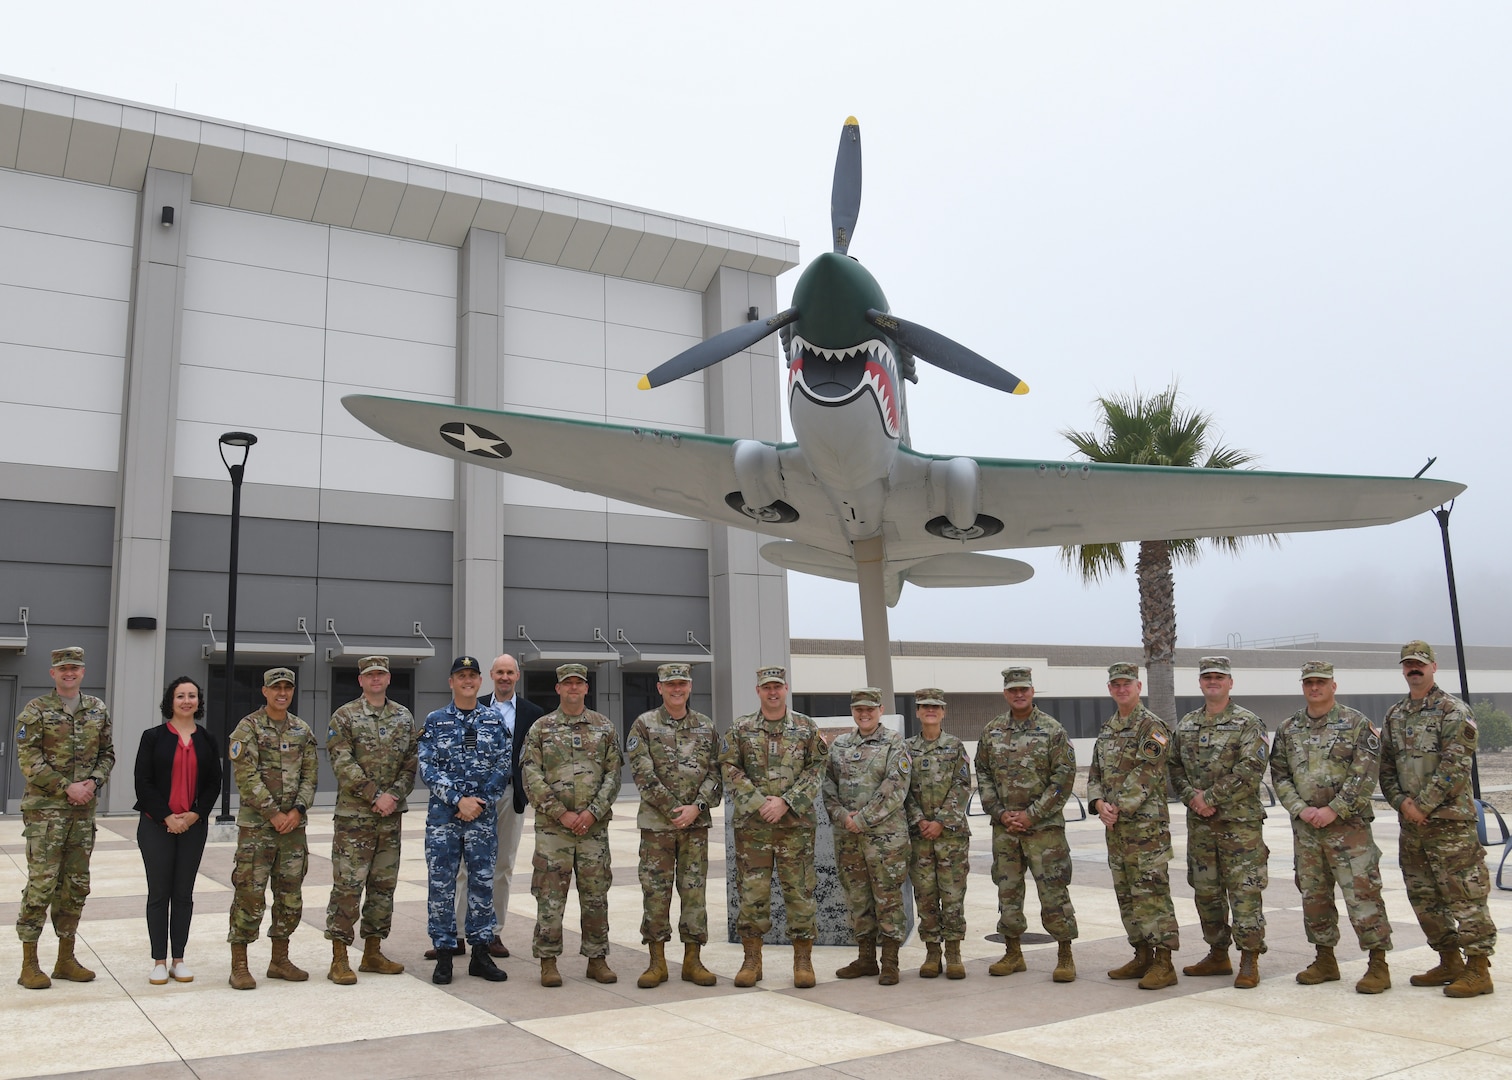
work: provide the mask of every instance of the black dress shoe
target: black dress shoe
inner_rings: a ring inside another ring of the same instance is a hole
[[[452,981],[453,958],[450,952],[442,951],[436,960],[436,965],[432,975],[432,983],[439,985],[446,985]]]
[[[494,962],[487,945],[473,945],[468,971],[469,975],[483,978],[491,982],[501,982],[507,980],[507,973],[498,967]]]
[[[496,958],[507,958],[511,955],[507,946],[503,944],[498,935],[494,935],[488,947],[489,954]]]

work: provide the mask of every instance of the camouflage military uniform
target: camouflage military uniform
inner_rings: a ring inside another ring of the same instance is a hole
[[[993,851],[992,878],[999,891],[998,931],[1007,939],[1019,939],[1028,927],[1024,910],[1026,870],[1034,876],[1040,902],[1041,920],[1047,932],[1058,941],[1073,941],[1080,934],[1069,892],[1072,868],[1062,809],[1071,793],[1076,771],[1075,754],[1063,727],[1037,706],[1026,720],[1016,720],[1009,714],[1001,714],[987,725],[979,740],[975,767],[982,806],[992,823]],[[1027,833],[1011,833],[1000,821],[1004,811],[1026,810],[1034,826]]]
[[[16,720],[17,761],[26,783],[21,804],[27,863],[27,880],[16,922],[18,937],[23,942],[37,942],[50,906],[54,930],[59,938],[74,938],[90,885],[90,861],[95,838],[97,797],[80,807],[70,803],[65,792],[70,784],[93,779],[97,795],[109,777],[115,761],[111,719],[102,699],[80,692],[78,707],[71,717],[65,709],[62,697],[55,691],[29,701]]]
[[[1268,848],[1262,839],[1265,810],[1258,791],[1269,759],[1263,723],[1255,714],[1230,702],[1220,714],[1210,717],[1203,708],[1184,715],[1172,733],[1168,775],[1179,799],[1187,806],[1187,853],[1188,875],[1206,944],[1226,950],[1232,941],[1243,951],[1265,952],[1263,893],[1268,884]],[[1197,793],[1217,812],[1205,818],[1189,806]]]
[[[1402,819],[1399,843],[1400,863],[1412,907],[1431,947],[1439,952],[1459,948],[1471,957],[1494,954],[1497,931],[1486,904],[1491,880],[1477,830],[1470,781],[1470,766],[1477,739],[1476,723],[1468,706],[1435,685],[1420,702],[1407,697],[1394,704],[1386,715],[1379,776],[1382,793],[1396,810],[1408,796],[1430,820],[1418,826]]]
[[[1309,718],[1305,708],[1282,723],[1275,736],[1269,762],[1277,796],[1292,818],[1296,882],[1303,899],[1304,923],[1308,942],[1331,949],[1339,941],[1338,914],[1334,899],[1335,884],[1343,892],[1349,917],[1363,950],[1391,950],[1391,929],[1381,897],[1380,856],[1371,831],[1371,798],[1379,769],[1380,733],[1362,713],[1337,703],[1320,719]],[[1339,817],[1329,825],[1320,829],[1299,819],[1305,808],[1327,806]]]
[[[304,812],[313,801],[317,780],[317,749],[314,734],[306,723],[290,711],[282,723],[272,720],[262,708],[243,718],[231,734],[228,752],[240,796],[238,815],[239,834],[232,875],[233,893],[227,942],[242,946],[258,939],[270,876],[272,881],[272,915],[268,936],[272,939],[288,939],[296,929],[302,916],[302,884],[308,865]],[[279,834],[270,822],[271,816],[298,808],[301,814],[300,824],[288,833]]]
[[[904,807],[910,834],[909,872],[919,916],[919,939],[926,942],[959,941],[965,936],[964,898],[969,872],[969,828],[966,815],[971,789],[971,768],[963,742],[954,736],[944,732],[931,742],[918,734],[904,743],[911,763],[911,779]],[[929,840],[920,835],[918,825],[925,820],[937,822],[945,829],[940,838]]]
[[[331,858],[333,884],[327,912],[326,938],[351,944],[365,886],[367,898],[361,907],[360,937],[386,938],[390,932],[400,857],[402,816],[408,810],[406,798],[414,786],[418,762],[416,737],[412,716],[405,706],[389,700],[376,710],[361,697],[336,709],[331,719],[326,749],[338,784]],[[371,808],[374,801],[386,793],[399,803],[392,813],[382,817]]]
[[[910,847],[904,805],[910,785],[911,764],[901,736],[879,724],[868,736],[854,730],[839,735],[831,745],[823,781],[824,802],[831,816],[839,881],[846,898],[852,929],[858,938],[882,936],[900,942],[907,934],[902,889],[907,878]],[[842,824],[842,814],[849,814],[864,831],[854,834]]]
[[[607,897],[612,878],[607,826],[620,785],[622,757],[611,720],[588,708],[574,718],[558,709],[541,717],[531,726],[524,743],[523,779],[526,795],[535,810],[532,892],[538,903],[538,916],[531,954],[538,959],[562,955],[563,913],[572,877],[576,875],[581,921],[581,955],[591,958],[606,958],[610,950]],[[595,822],[581,837],[559,823],[561,815],[567,811],[592,813]]]
[[[425,832],[425,850],[428,877],[427,933],[437,951],[455,949],[460,929],[469,944],[486,946],[492,939],[494,926],[493,883],[497,846],[497,820],[494,808],[509,782],[513,742],[500,713],[486,705],[463,711],[453,702],[429,714],[418,740],[417,754],[420,775],[429,792]],[[456,925],[455,896],[459,867],[464,861],[467,869],[467,914],[464,928]],[[464,796],[479,799],[484,805],[481,814],[470,822],[457,817],[457,805]]]
[[[1166,761],[1170,738],[1165,721],[1140,703],[1126,719],[1115,712],[1103,725],[1097,738],[1088,779],[1089,806],[1104,800],[1118,808],[1118,820],[1106,833],[1108,858],[1123,923],[1131,945],[1176,951],[1179,947],[1179,933],[1170,891],[1168,865],[1173,855],[1166,794]]]
[[[766,720],[760,712],[741,716],[721,739],[720,761],[733,813],[740,904],[736,925],[741,938],[761,938],[771,929],[770,892],[774,865],[786,907],[789,935],[797,940],[815,937],[817,875],[813,848],[817,823],[816,802],[828,753],[817,727],[808,716],[790,710],[777,720]],[[776,824],[766,823],[758,813],[767,796],[781,797],[790,808]]]
[[[675,883],[680,903],[679,940],[704,945],[708,940],[706,893],[710,807],[721,799],[722,783],[717,757],[717,734],[712,719],[689,708],[683,719],[674,721],[664,706],[641,714],[632,726],[624,748],[641,798],[636,822],[640,830],[639,877],[643,894],[642,942],[665,942],[671,939],[670,911],[671,893]],[[674,807],[699,805],[698,816],[688,828],[679,829],[670,821]]]

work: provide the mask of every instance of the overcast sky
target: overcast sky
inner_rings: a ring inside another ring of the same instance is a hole
[[[1506,364],[1512,351],[1512,4],[1485,2],[831,4],[774,0],[749,9],[706,3],[432,4],[270,2],[211,17],[212,4],[79,2],[14,6],[0,42],[0,73],[465,169],[793,238],[808,259],[828,247],[828,193],[840,125],[852,113],[862,122],[866,187],[852,253],[878,276],[894,312],[954,336],[1028,381],[1028,397],[997,396],[925,366],[909,398],[914,445],[923,452],[1042,458],[1071,455],[1060,430],[1092,424],[1094,396],[1181,385],[1189,404],[1214,413],[1226,442],[1255,452],[1266,469],[1411,475],[1436,455],[1431,476],[1469,483],[1451,522],[1466,642],[1512,645]],[[1451,638],[1439,527],[1427,515],[1388,528],[1299,536],[1235,559],[1215,553],[1176,573],[1178,623],[1184,647],[1299,634],[1372,641]],[[891,618],[894,639],[1135,644],[1139,641],[1133,573],[1087,589],[1061,568],[1053,551],[1029,551],[1037,576],[1019,587],[906,592]],[[790,593],[794,636],[860,636],[854,587],[806,577]],[[798,275],[778,280],[784,303]]]

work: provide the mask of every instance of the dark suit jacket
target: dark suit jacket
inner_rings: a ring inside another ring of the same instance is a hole
[[[523,788],[522,775],[522,750],[525,737],[533,723],[544,714],[544,709],[520,695],[517,690],[515,697],[515,709],[511,779],[513,801],[516,813],[523,814],[527,801]],[[491,693],[479,697],[479,704],[492,706],[495,694]]]
[[[179,737],[165,721],[143,732],[135,764],[135,787],[137,799],[134,809],[145,812],[160,824],[170,815],[169,798],[171,793],[173,765]],[[208,818],[220,794],[222,763],[220,751],[212,735],[201,725],[197,725],[192,737],[198,773],[198,781],[192,808],[203,819]]]

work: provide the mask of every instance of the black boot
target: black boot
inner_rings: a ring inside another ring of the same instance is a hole
[[[507,973],[496,965],[490,953],[489,946],[485,945],[473,945],[468,971],[470,976],[481,977],[491,982],[501,982],[507,980]]]
[[[448,985],[452,980],[453,958],[450,951],[438,949],[435,968],[432,975],[431,980],[435,985]]]

